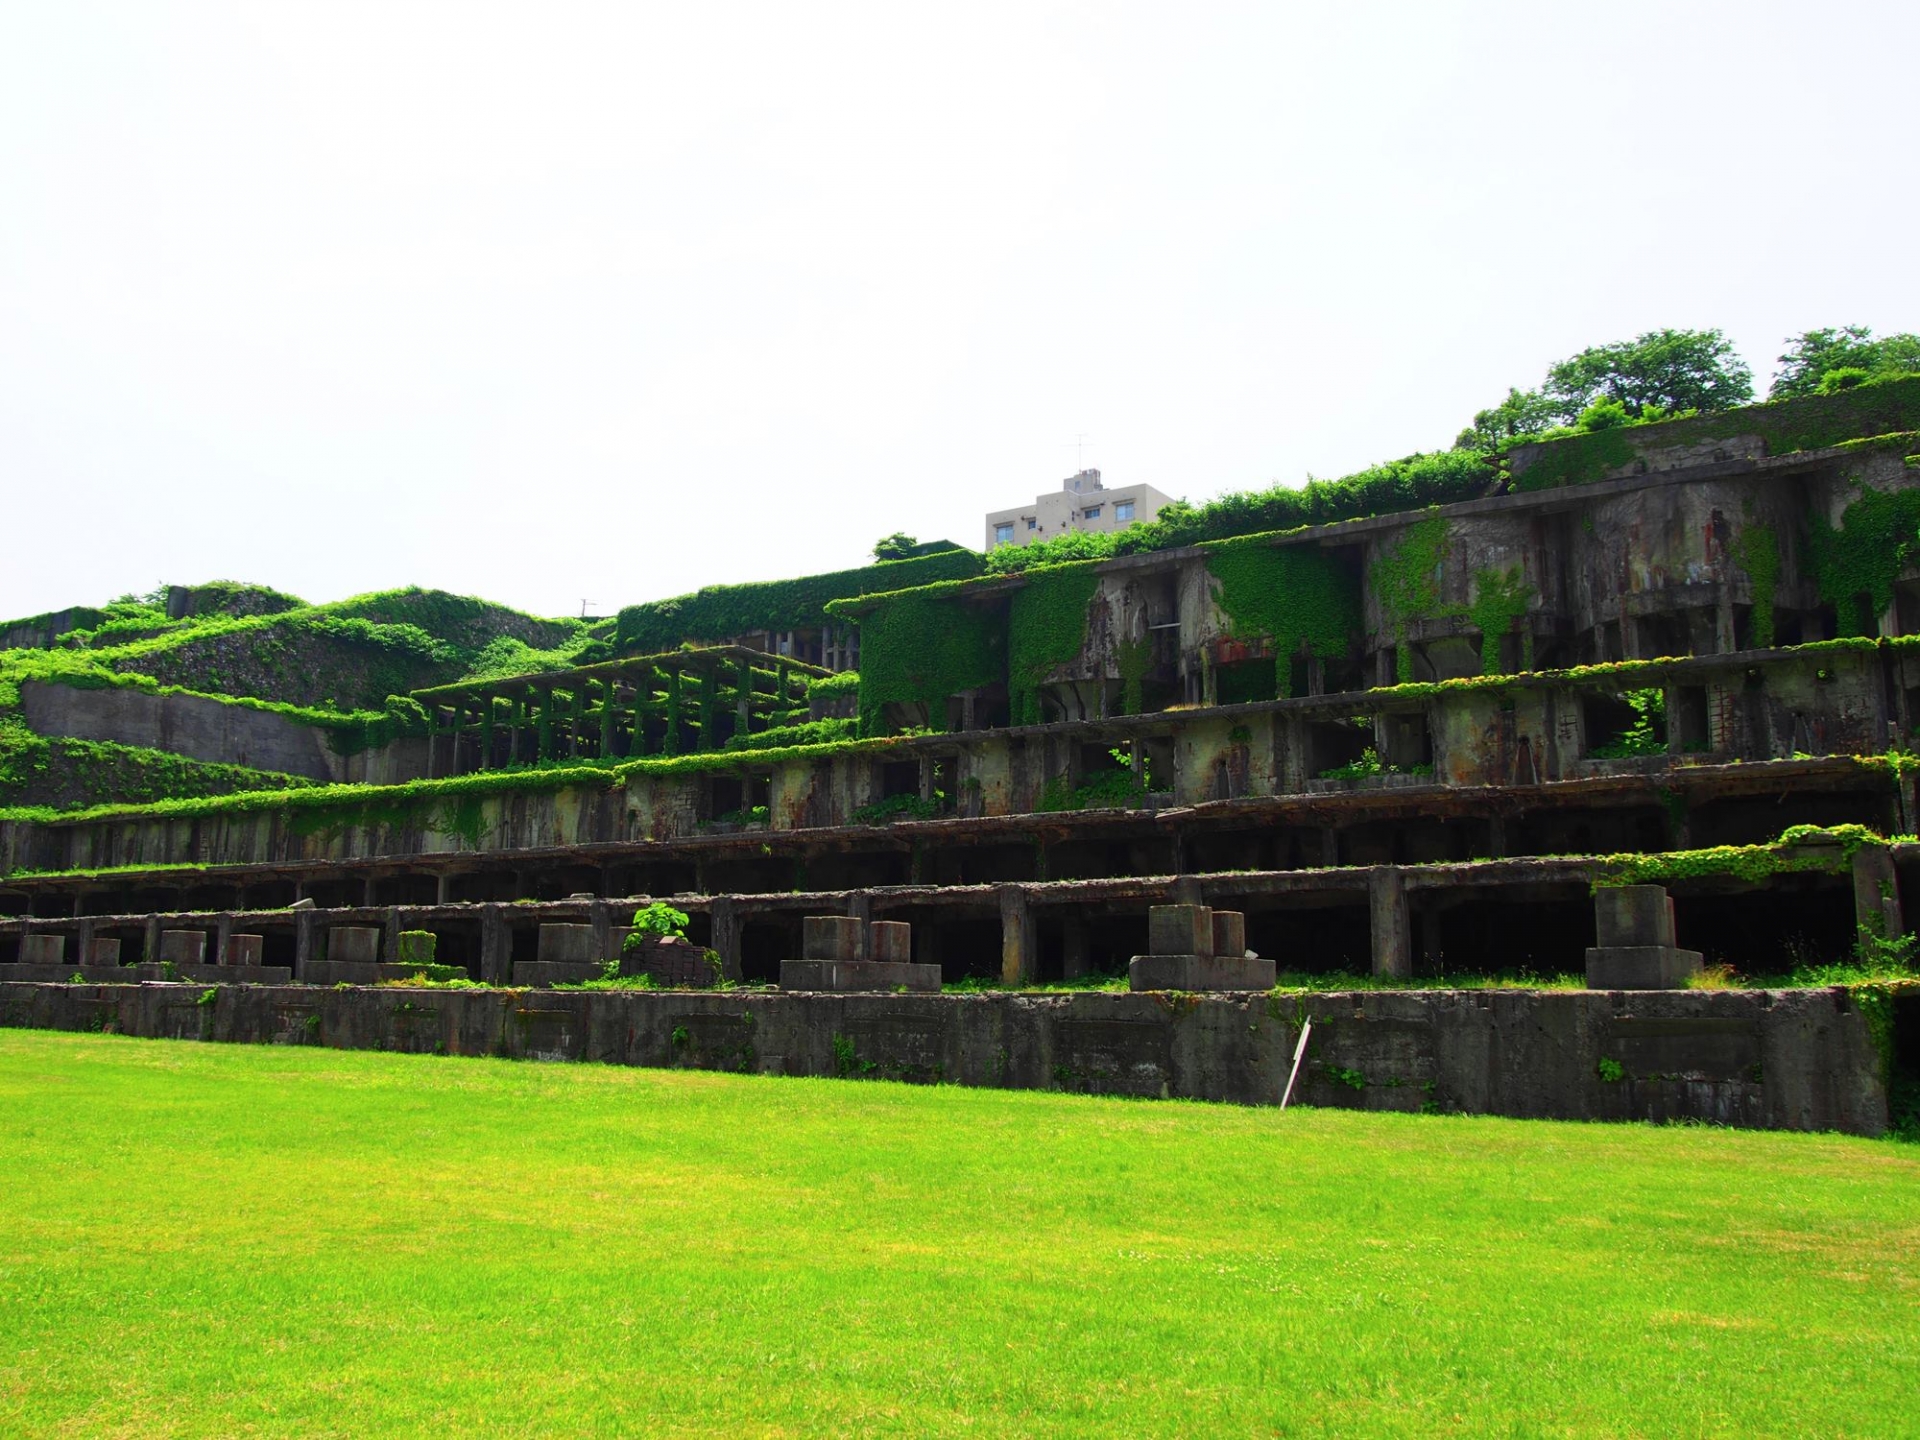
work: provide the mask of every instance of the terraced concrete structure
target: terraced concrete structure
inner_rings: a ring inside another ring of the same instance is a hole
[[[120,939],[124,958],[153,964],[160,927],[261,935],[263,963],[316,979],[313,935],[330,924],[434,931],[443,961],[509,984],[545,922],[618,929],[647,897],[672,897],[733,981],[770,984],[800,953],[804,919],[828,913],[911,923],[914,963],[1015,987],[1123,971],[1144,944],[1152,905],[1204,904],[1244,914],[1247,946],[1289,973],[1370,971],[1383,979],[1477,971],[1581,972],[1596,941],[1594,887],[1665,884],[1674,904],[1658,949],[1765,975],[1905,934],[1901,897],[1920,852],[1877,840],[1920,830],[1909,743],[1920,717],[1920,495],[1920,379],[1855,392],[1518,447],[1471,498],[1278,533],[886,592],[864,582],[824,610],[860,635],[858,682],[748,649],[678,652],[666,690],[659,655],[413,691],[425,724],[368,752],[360,771],[407,783],[216,797],[166,806],[0,819],[0,968],[34,935]],[[779,725],[853,728],[855,736],[783,746]],[[773,645],[793,631],[688,637]],[[806,713],[782,711],[797,684],[811,692]]]

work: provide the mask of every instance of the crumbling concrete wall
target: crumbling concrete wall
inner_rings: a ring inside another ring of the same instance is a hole
[[[41,735],[115,742],[183,755],[202,761],[297,775],[324,782],[394,784],[425,775],[425,740],[404,740],[349,756],[335,751],[324,728],[302,724],[281,714],[185,693],[157,694],[131,687],[84,688],[30,681],[20,685],[22,714],[29,726]]]
[[[1421,991],[1203,997],[1177,994],[977,995],[451,991],[230,986],[202,1005],[202,985],[59,985],[0,983],[0,1026],[186,1039],[560,1060],[793,1075],[870,1077],[920,1082],[1269,1104],[1279,1103],[1303,1021],[1313,1025],[1295,1101],[1351,1109],[1453,1112],[1583,1120],[1697,1121],[1746,1127],[1882,1133],[1888,1118],[1881,1056],[1848,991],[1718,992]]]

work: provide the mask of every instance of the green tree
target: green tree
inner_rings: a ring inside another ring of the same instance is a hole
[[[1819,393],[1824,376],[1835,370],[1861,370],[1870,379],[1920,371],[1920,335],[1901,333],[1875,339],[1867,326],[1850,325],[1808,331],[1788,339],[1786,351],[1779,358],[1780,367],[1769,390],[1769,399],[1793,398]]]
[[[911,559],[920,544],[916,538],[903,532],[896,532],[875,542],[872,553],[877,562]]]
[[[1589,348],[1551,367],[1543,391],[1555,404],[1562,423],[1571,423],[1598,400],[1618,401],[1636,420],[1651,406],[1666,411],[1709,411],[1729,409],[1753,401],[1752,373],[1720,330],[1663,330],[1645,332],[1633,340]]]
[[[1511,387],[1508,396],[1498,405],[1474,414],[1471,425],[1460,433],[1454,444],[1455,449],[1494,451],[1553,427],[1560,419],[1558,404],[1538,391],[1523,392]]]

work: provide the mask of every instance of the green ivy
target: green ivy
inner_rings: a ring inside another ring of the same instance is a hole
[[[865,737],[886,734],[886,707],[891,703],[925,705],[930,726],[944,730],[948,697],[1001,681],[1006,673],[1002,617],[999,610],[965,605],[953,595],[959,586],[949,583],[886,596],[882,603],[866,607],[857,615],[861,631],[860,730]]]
[[[1839,530],[1815,514],[1810,535],[1810,557],[1821,599],[1834,607],[1841,636],[1870,636],[1877,627],[1877,618],[1892,602],[1894,581],[1920,542],[1920,489],[1885,492],[1866,490],[1843,513]]]
[[[1024,585],[1014,593],[1008,611],[1008,683],[1014,724],[1037,724],[1042,720],[1039,688],[1054,669],[1073,660],[1085,645],[1091,602],[1098,589],[1099,577],[1094,562],[1029,571]]]
[[[1141,713],[1144,706],[1144,681],[1152,661],[1153,643],[1149,635],[1137,640],[1117,640],[1115,647],[1116,667],[1122,683],[1122,714],[1133,715]]]
[[[706,587],[691,594],[624,608],[619,613],[615,644],[624,653],[660,653],[689,642],[721,642],[756,631],[816,630],[828,624],[828,601],[912,588],[935,582],[969,578],[982,574],[985,560],[978,553],[957,546],[911,559],[880,563],[850,570],[780,581]]]
[[[1736,558],[1750,582],[1752,598],[1750,625],[1751,643],[1755,648],[1772,648],[1775,637],[1774,606],[1780,568],[1780,559],[1777,534],[1770,526],[1749,523],[1744,527],[1736,549]]]
[[[1469,619],[1481,636],[1482,674],[1493,675],[1500,674],[1500,642],[1524,617],[1535,594],[1534,587],[1525,581],[1521,567],[1516,566],[1506,572],[1489,568],[1474,572],[1475,597],[1468,608]],[[1531,632],[1525,635],[1526,656],[1522,668],[1531,669]]]
[[[1823,395],[1809,396],[1643,425],[1627,426],[1558,439],[1539,445],[1518,469],[1512,488],[1520,492],[1591,482],[1632,464],[1644,450],[1690,446],[1749,435],[1762,439],[1768,457],[1833,447],[1858,440],[1920,430],[1920,377],[1903,377]]]
[[[1437,581],[1449,549],[1449,523],[1445,516],[1434,515],[1399,532],[1391,552],[1376,552],[1368,577],[1385,622],[1395,636],[1397,678],[1406,683],[1412,679],[1412,656],[1407,639],[1410,622],[1435,617],[1439,611]]]
[[[1303,648],[1324,661],[1345,657],[1363,623],[1357,576],[1327,551],[1315,545],[1274,546],[1269,536],[1222,541],[1208,546],[1207,569],[1219,584],[1218,603],[1237,639],[1266,639],[1274,660],[1274,693],[1282,698],[1291,695],[1291,660]]]

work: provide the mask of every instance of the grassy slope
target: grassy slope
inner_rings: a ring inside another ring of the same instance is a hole
[[[1836,1138],[1120,1102],[1055,1096],[1,1032],[0,1433],[59,1433],[1312,1434],[1910,1434],[1920,1350],[1920,1156],[1901,1146]]]

